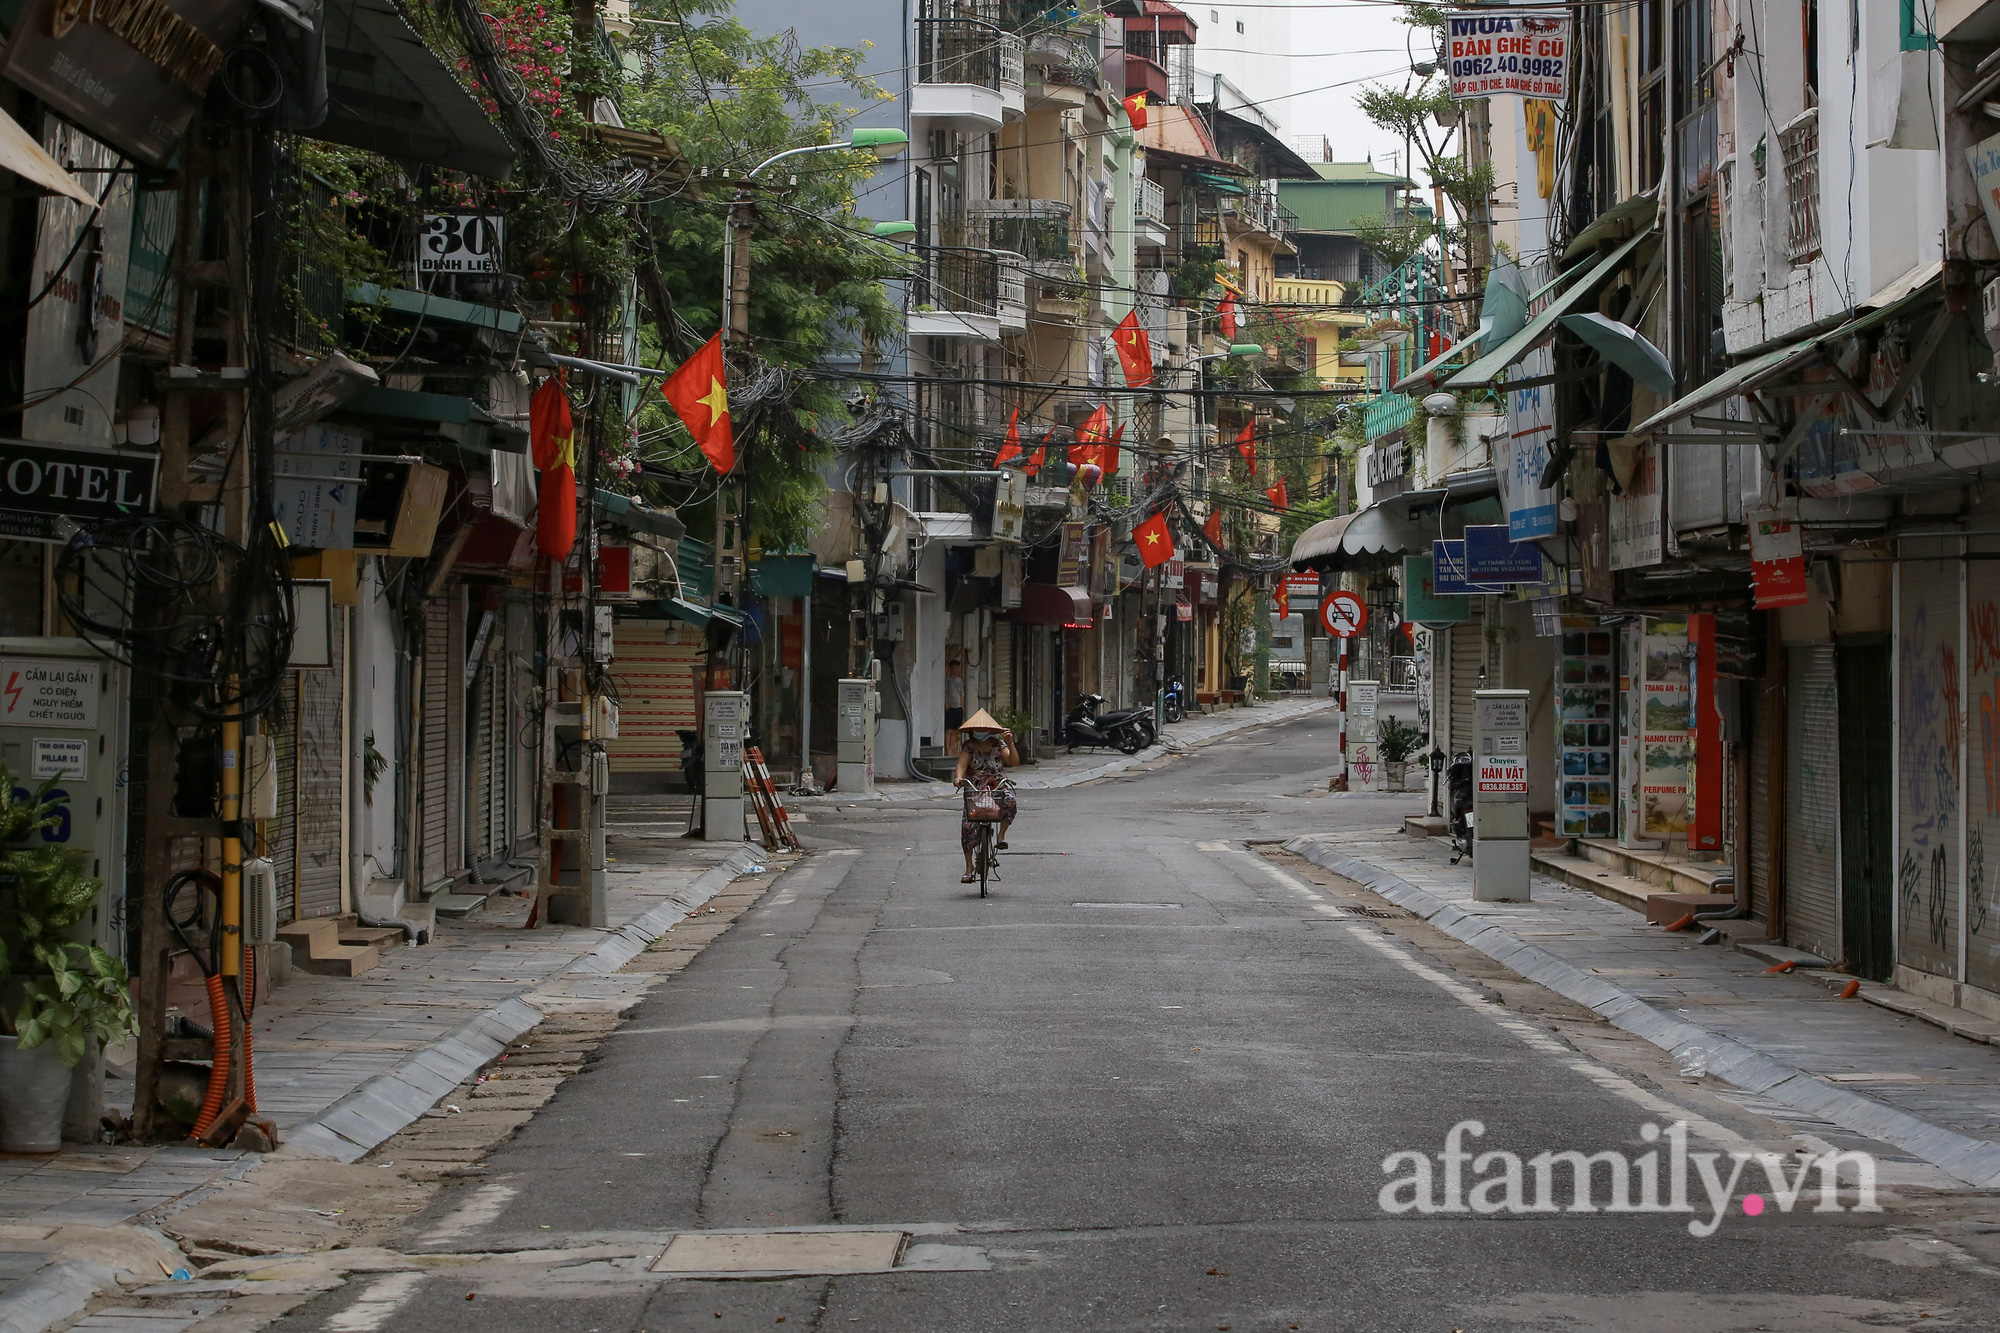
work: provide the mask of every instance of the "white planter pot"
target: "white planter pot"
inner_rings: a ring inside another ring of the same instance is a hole
[[[1403,791],[1406,787],[1408,761],[1385,760],[1384,765],[1387,788],[1393,791]]]
[[[17,1048],[17,1037],[0,1035],[0,1151],[15,1153],[54,1153],[61,1148],[64,1114],[73,1072],[62,1064],[49,1042],[23,1052]]]

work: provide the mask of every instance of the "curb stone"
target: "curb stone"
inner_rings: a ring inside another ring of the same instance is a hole
[[[479,1015],[437,1041],[410,1054],[390,1070],[374,1076],[315,1118],[290,1130],[280,1154],[352,1163],[417,1119],[447,1093],[503,1052],[509,1043],[533,1028],[546,1016],[530,994],[509,999]],[[615,973],[678,922],[687,918],[730,883],[767,861],[765,855],[746,843],[664,902],[617,929],[565,970],[567,975]]]
[[[39,1333],[82,1312],[99,1291],[117,1286],[117,1272],[109,1266],[89,1261],[71,1259],[48,1264],[19,1281],[0,1298],[0,1333]]]
[[[2000,1144],[1958,1133],[1871,1098],[1827,1083],[1807,1072],[1698,1025],[1663,1012],[1631,992],[1591,974],[1376,865],[1327,849],[1318,838],[1307,836],[1284,843],[1284,848],[1389,900],[1524,977],[1589,1008],[1615,1025],[1678,1057],[1698,1056],[1712,1073],[1739,1088],[1901,1148],[1968,1184],[1989,1188],[2000,1187]]]

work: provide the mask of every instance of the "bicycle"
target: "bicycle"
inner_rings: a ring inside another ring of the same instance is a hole
[[[1002,779],[994,788],[975,787],[969,780],[961,780],[959,784],[963,792],[964,816],[978,825],[978,841],[974,851],[974,870],[978,877],[980,898],[987,898],[989,877],[997,879],[998,856],[995,827],[1003,819],[997,796],[1000,792],[1012,792],[1015,788],[1011,781]]]

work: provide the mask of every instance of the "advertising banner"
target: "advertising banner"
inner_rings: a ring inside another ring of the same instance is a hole
[[[1453,100],[1465,100],[1498,95],[1513,95],[1561,103],[1567,100],[1570,63],[1571,18],[1565,10],[1486,9],[1473,12],[1446,12],[1447,71]]]

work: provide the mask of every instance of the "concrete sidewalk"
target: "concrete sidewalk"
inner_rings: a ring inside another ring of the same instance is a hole
[[[653,978],[618,970],[735,879],[781,859],[746,844],[690,842],[648,833],[668,811],[614,810],[609,842],[616,855],[608,875],[608,928],[525,927],[533,893],[497,893],[473,916],[442,922],[430,945],[390,948],[377,968],[354,979],[295,972],[253,1015],[259,1110],[277,1123],[284,1143],[276,1155],[352,1162],[420,1116],[551,1012],[619,1011],[636,1002]],[[0,1333],[45,1329],[83,1309],[95,1293],[138,1274],[157,1282],[159,1264],[179,1265],[179,1250],[151,1226],[203,1198],[218,1182],[244,1176],[270,1157],[182,1146],[70,1145],[54,1156],[0,1158]],[[129,1104],[130,1083],[113,1079],[106,1099]]]
[[[1437,841],[1379,830],[1298,838],[1284,845],[1314,864],[1362,885],[1525,977],[1590,1008],[1614,1024],[1673,1054],[1685,1070],[1704,1071],[1762,1099],[1898,1147],[1971,1185],[2000,1188],[2000,1050],[1858,999],[1847,999],[1805,972],[1771,974],[1763,959],[1649,925],[1640,914],[1584,891],[1535,875],[1529,903],[1474,903],[1471,864],[1449,865],[1449,851]]]
[[[1161,743],[1129,756],[1107,751],[1039,752],[1037,762],[1014,769],[1016,784],[1022,790],[1065,788],[1130,770],[1155,765],[1187,751],[1240,732],[1336,710],[1336,700],[1329,698],[1288,698],[1187,718],[1162,729]],[[787,797],[788,806],[796,800],[805,808],[828,802],[843,804],[866,800],[911,801],[942,798],[952,794],[950,783],[894,780],[878,776],[876,794],[870,798],[837,791],[810,798]],[[888,766],[878,754],[878,773],[888,772]]]

